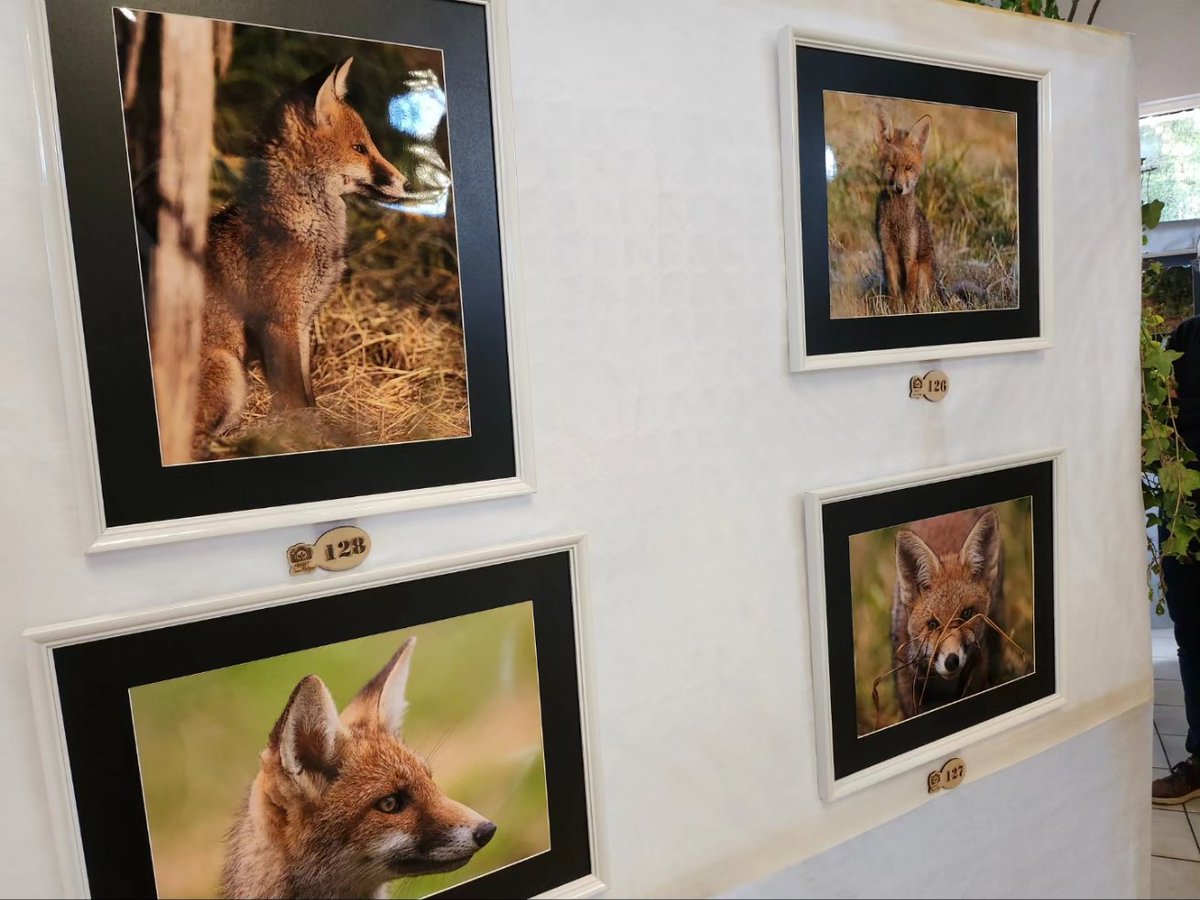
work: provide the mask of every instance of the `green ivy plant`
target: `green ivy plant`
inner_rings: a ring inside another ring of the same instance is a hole
[[[1172,365],[1183,353],[1165,348],[1164,318],[1154,304],[1143,304],[1140,337],[1142,381],[1142,490],[1147,529],[1148,591],[1160,616],[1165,610],[1161,592],[1155,597],[1154,583],[1162,584],[1162,563],[1164,558],[1175,558],[1187,564],[1200,560],[1200,516],[1194,498],[1200,489],[1200,471],[1197,467],[1197,457],[1180,438],[1177,427],[1176,387]],[[1143,245],[1147,240],[1145,232],[1158,226],[1164,204],[1156,200],[1142,204]],[[1161,524],[1169,529],[1169,537],[1159,545],[1154,536]],[[1152,268],[1144,276],[1144,284],[1155,277]]]
[[[964,0],[966,2],[1064,21],[1074,22],[1081,0],[1071,0],[1068,13],[1065,17],[1060,12],[1058,0],[997,0]],[[1092,24],[1101,0],[1093,0],[1086,24]]]
[[[1155,584],[1162,585],[1162,563],[1165,558],[1175,558],[1186,563],[1200,562],[1200,513],[1193,498],[1200,492],[1200,466],[1195,455],[1178,436],[1176,390],[1172,364],[1183,354],[1165,348],[1166,321],[1158,304],[1143,302],[1140,337],[1142,381],[1142,487],[1147,529],[1148,574],[1147,585],[1149,596],[1160,616],[1166,611],[1160,590],[1156,597]],[[1073,23],[1082,0],[1071,0],[1067,15],[1063,17],[1057,0],[963,0],[972,3]],[[1143,299],[1163,295],[1164,272],[1161,265],[1153,264],[1143,272]],[[1158,226],[1164,204],[1158,199],[1142,204],[1143,246],[1149,241],[1146,232]],[[1169,537],[1159,545],[1156,539],[1159,524],[1168,527]],[[1092,25],[1101,0],[1093,1],[1086,23]]]
[[[1161,220],[1161,216],[1164,208],[1164,201],[1156,199],[1142,204],[1142,243],[1144,247],[1147,244],[1149,239],[1147,232],[1157,227]]]

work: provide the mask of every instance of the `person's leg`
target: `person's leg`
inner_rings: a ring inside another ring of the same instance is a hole
[[[1163,560],[1163,591],[1167,607],[1174,626],[1188,729],[1185,747],[1189,755],[1186,759],[1176,761],[1167,775],[1154,781],[1152,785],[1152,798],[1155,803],[1176,805],[1200,798],[1200,563],[1183,564],[1173,558]],[[1160,542],[1167,535],[1160,529]]]
[[[1188,730],[1186,749],[1192,756],[1200,756],[1200,563],[1183,563],[1173,558],[1163,558],[1164,592],[1168,612],[1173,623],[1178,652]]]

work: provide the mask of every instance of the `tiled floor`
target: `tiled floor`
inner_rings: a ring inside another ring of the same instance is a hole
[[[1200,799],[1179,807],[1154,807],[1152,811],[1152,898],[1200,898]],[[1186,727],[1175,642],[1172,631],[1155,629],[1151,632],[1155,681],[1154,733],[1152,741],[1153,778],[1167,774],[1169,767],[1186,756],[1184,746]]]

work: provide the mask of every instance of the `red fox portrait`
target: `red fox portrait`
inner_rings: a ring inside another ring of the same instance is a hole
[[[890,299],[901,304],[906,312],[917,312],[923,304],[936,295],[936,265],[931,227],[914,194],[923,169],[925,151],[932,127],[932,117],[924,115],[908,130],[895,127],[889,114],[882,106],[876,106],[874,133],[879,165],[880,191],[877,205],[876,228],[882,254],[885,286]]]
[[[260,352],[274,410],[284,410],[315,405],[310,363],[312,323],[346,270],[347,214],[344,197],[353,194],[388,203],[405,198],[409,186],[404,176],[378,150],[360,114],[346,102],[352,56],[286,92],[262,125],[257,144],[236,198],[210,218],[205,261],[205,298],[202,315],[201,366],[196,429],[200,437],[226,432],[237,423],[247,397],[245,362],[251,346]]]
[[[401,877],[452,871],[465,865],[496,833],[496,824],[439,791],[428,765],[399,738],[407,706],[405,689],[416,638],[410,638],[339,714],[329,691],[319,677],[310,674],[296,685],[261,754],[261,766],[237,821],[229,833],[222,893],[227,898],[387,897],[386,883]]]
[[[896,581],[892,613],[892,646],[896,665],[896,686],[900,708],[905,718],[989,688],[995,681],[1002,656],[997,633],[984,619],[1001,619],[1003,602],[1003,550],[998,515],[992,507],[951,513],[914,524],[896,533]]]

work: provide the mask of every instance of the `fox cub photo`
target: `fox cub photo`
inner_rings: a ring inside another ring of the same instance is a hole
[[[296,686],[270,736],[246,803],[230,835],[221,891],[225,897],[375,896],[380,887],[398,877],[453,871],[463,866],[495,836],[496,824],[445,795],[437,788],[428,765],[399,739],[406,707],[405,690],[415,639],[410,637],[382,670],[368,682],[340,715],[329,690],[317,675],[307,676]]]
[[[1010,112],[831,91],[824,91],[830,280],[830,316],[836,318],[1003,309],[1018,307],[1017,116]]]
[[[114,11],[130,170],[149,323],[161,449],[165,464],[464,436],[470,432],[443,61],[440,51],[181,16],[119,10]],[[164,107],[157,85],[184,56],[177,34],[202,23],[201,52],[211,55],[213,83],[194,78],[194,96]],[[210,148],[207,160],[175,160],[176,143]],[[193,283],[197,283],[195,308],[183,309]]]
[[[1025,498],[981,508],[964,510],[852,537],[850,545],[858,730],[860,736],[988,689],[1033,672],[1033,575],[1031,502]]]
[[[323,897],[422,897],[549,850],[549,824],[531,603],[520,604],[132,689],[131,698],[157,890],[159,897],[292,898]]]

